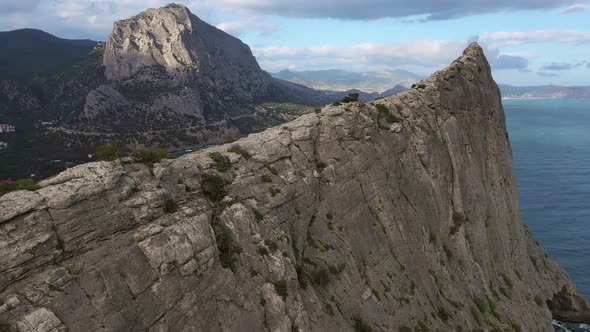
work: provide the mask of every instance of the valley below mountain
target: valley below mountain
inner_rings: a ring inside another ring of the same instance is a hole
[[[0,327],[22,331],[404,331],[553,331],[552,319],[590,323],[590,308],[563,269],[547,255],[521,221],[518,192],[500,92],[481,47],[474,43],[454,63],[398,95],[370,102],[354,101],[328,106],[262,132],[175,159],[145,165],[126,158],[77,166],[39,183],[38,190],[11,192],[0,198]],[[141,81],[146,69],[121,61],[114,64],[122,69],[109,73],[126,82],[129,74]],[[172,68],[166,77],[183,81],[187,72]],[[103,83],[105,94],[119,93],[120,83]],[[157,62],[167,58],[156,54],[144,61]],[[116,33],[126,33],[123,21]]]

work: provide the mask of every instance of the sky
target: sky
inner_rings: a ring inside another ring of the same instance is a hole
[[[175,2],[182,3],[203,20],[241,39],[250,46],[263,69],[274,73],[283,69],[298,70],[344,69],[354,71],[368,71],[384,69],[405,69],[421,75],[427,75],[450,64],[470,42],[477,41],[483,47],[492,66],[494,77],[500,83],[518,85],[590,85],[590,0],[325,0],[188,0]],[[105,40],[111,31],[113,21],[130,17],[148,8],[160,7],[170,2],[157,0],[0,0],[0,31],[24,28],[38,28],[63,38]]]

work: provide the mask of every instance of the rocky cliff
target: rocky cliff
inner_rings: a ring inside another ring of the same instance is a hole
[[[551,317],[583,319],[588,307],[563,269],[546,255],[520,220],[517,189],[499,92],[481,48],[473,43],[456,62],[400,95],[370,103],[355,102],[331,107],[235,142],[150,166],[122,161],[94,163],[78,166],[42,182],[40,190],[13,192],[0,198],[0,322],[5,330],[34,331],[392,331],[551,331]]]

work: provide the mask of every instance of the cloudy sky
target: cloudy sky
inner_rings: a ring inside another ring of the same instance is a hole
[[[478,41],[484,48],[493,67],[496,80],[502,83],[521,85],[555,84],[568,85],[590,85],[590,0],[301,0],[201,0],[197,1],[176,1],[186,5],[202,19],[238,37],[251,46],[262,67],[270,72],[284,69],[309,70],[336,68],[358,71],[373,70],[383,68],[408,70],[425,75],[450,63],[470,41]],[[159,7],[169,2],[157,0],[0,0],[0,31],[29,27],[41,29],[61,37],[104,40],[110,32],[114,20],[130,17],[148,7]]]

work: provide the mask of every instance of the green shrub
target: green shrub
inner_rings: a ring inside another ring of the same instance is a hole
[[[274,283],[274,288],[277,294],[281,296],[285,300],[288,295],[288,290],[287,283],[285,279],[283,279]]]
[[[321,161],[317,162],[317,167],[319,172],[321,172],[328,166],[325,162]]]
[[[232,143],[236,141],[237,139],[235,137],[231,136],[226,136],[224,140],[224,144]]]
[[[386,105],[379,103],[375,105],[375,106],[380,116],[384,117],[388,123],[392,124],[393,123],[400,122],[401,120],[396,116],[390,112]]]
[[[310,281],[314,284],[316,285],[323,286],[327,285],[330,281],[331,279],[329,271],[326,269],[319,269],[319,270],[312,273],[310,277]]]
[[[227,150],[229,152],[239,154],[247,160],[251,158],[251,157],[250,153],[237,144],[235,144]]]
[[[326,218],[329,220],[332,220],[333,219],[333,215],[329,212],[326,214]]]
[[[430,243],[435,244],[436,244],[437,240],[437,237],[435,233],[434,232],[430,232],[429,237],[429,239]]]
[[[265,247],[259,247],[257,250],[258,254],[262,256],[265,256],[269,254],[269,252],[267,248]]]
[[[177,211],[178,209],[178,207],[176,203],[172,198],[167,198],[164,204],[164,212],[169,213],[173,213]]]
[[[356,332],[371,332],[372,330],[372,328],[364,322],[361,318],[357,317],[353,317],[353,327],[355,331]]]
[[[261,176],[261,181],[267,183],[273,182],[272,181],[272,180],[268,175],[265,175]]]
[[[20,179],[16,181],[16,190],[23,190],[34,191],[40,188],[35,180],[30,178],[28,179]]]
[[[545,304],[541,297],[538,295],[536,295],[534,299],[536,304],[541,307]]]
[[[216,163],[216,170],[220,172],[224,172],[228,171],[231,167],[231,163],[228,157],[224,156],[219,152],[212,152],[207,155]]]
[[[269,240],[265,240],[264,242],[267,247],[273,252],[277,251],[278,250],[278,246],[275,241]]]
[[[398,332],[413,332],[412,328],[405,326],[400,326],[398,330]]]
[[[159,163],[163,159],[172,159],[176,158],[175,156],[162,149],[154,148],[147,148],[139,150],[133,153],[132,156],[136,161],[149,165],[153,165],[155,163]]]
[[[438,310],[438,316],[443,322],[447,322],[450,316],[449,315],[447,311],[443,307],[439,307]]]
[[[223,268],[229,268],[233,271],[237,270],[236,269],[236,263],[238,260],[238,256],[242,250],[240,246],[234,241],[231,235],[231,231],[224,225],[218,224],[213,227],[216,237],[216,241],[219,254],[220,263]]]
[[[117,150],[113,145],[109,144],[99,145],[95,150],[95,154],[97,159],[103,161],[111,161],[115,160],[118,156]]]
[[[473,298],[473,300],[479,311],[483,314],[485,314],[487,310],[487,308],[486,301],[482,298],[476,296],[476,297]]]
[[[280,194],[281,190],[277,188],[271,187],[268,188],[268,189],[272,197],[275,197],[279,192]]]
[[[358,101],[359,97],[359,94],[357,93],[350,93],[350,94],[342,99],[341,103],[347,103],[354,102]]]
[[[254,214],[257,221],[262,221],[264,218],[263,214],[258,210],[254,208],[252,208]]]
[[[332,106],[338,106],[343,105],[339,102],[337,101],[333,103],[332,102]]]
[[[304,290],[307,286],[307,280],[305,279],[305,275],[303,271],[303,267],[300,265],[298,265],[294,268],[296,268],[297,279],[300,287]]]
[[[203,174],[202,176],[201,187],[203,192],[211,201],[216,202],[220,201],[227,195],[227,191],[225,189],[225,181],[221,177],[214,175]]]
[[[265,167],[272,173],[270,174],[272,174],[276,176],[278,175],[278,171],[272,166],[269,165]]]

